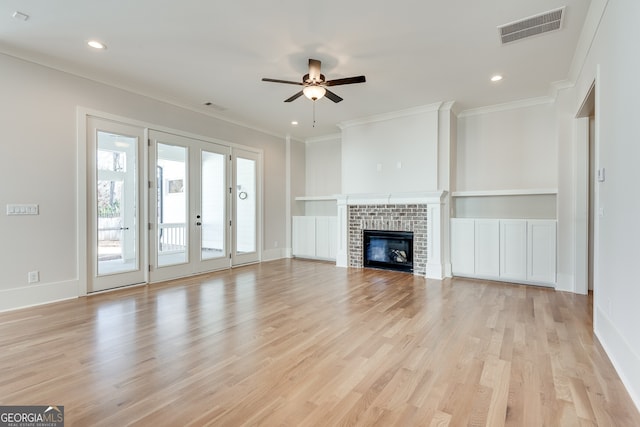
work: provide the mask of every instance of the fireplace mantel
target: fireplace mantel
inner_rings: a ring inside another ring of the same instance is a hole
[[[350,206],[391,205],[401,206],[406,205],[427,205],[427,259],[425,276],[429,278],[440,279],[450,275],[450,266],[445,265],[443,258],[444,248],[444,235],[445,229],[443,219],[445,202],[447,195],[447,191],[434,191],[430,192],[404,193],[380,193],[336,195],[338,215],[338,244],[336,262],[337,267],[349,267],[349,223],[348,212]]]
[[[435,191],[433,192],[403,193],[377,193],[357,194],[337,195],[334,197],[338,200],[338,205],[368,205],[385,204],[389,205],[394,204],[443,204],[447,193],[446,191]]]

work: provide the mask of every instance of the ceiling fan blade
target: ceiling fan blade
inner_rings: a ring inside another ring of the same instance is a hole
[[[276,79],[266,78],[262,78],[262,81],[269,82],[282,83],[286,84],[303,85],[303,83]]]
[[[289,98],[284,101],[285,102],[291,102],[295,100],[301,96],[303,95],[303,91],[299,91],[299,92],[295,94]]]
[[[320,71],[321,67],[321,61],[313,59],[309,59],[309,78],[313,81],[320,81],[320,77],[321,75]]]
[[[328,81],[324,84],[327,86],[333,86],[351,84],[358,83],[362,83],[366,82],[366,80],[365,76],[355,76],[357,77],[353,77],[331,80]]]
[[[326,91],[325,96],[329,99],[335,103],[338,103],[342,101],[344,99],[339,96],[331,91],[330,91],[326,89]]]

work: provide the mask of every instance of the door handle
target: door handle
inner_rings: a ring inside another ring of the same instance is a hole
[[[197,227],[198,226],[201,226],[201,222],[197,221],[199,222],[196,222]]]
[[[129,230],[129,227],[120,227],[120,230]]]

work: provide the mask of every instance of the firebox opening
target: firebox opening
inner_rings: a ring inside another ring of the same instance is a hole
[[[386,269],[407,272],[413,272],[413,232],[370,230],[363,230],[363,238],[364,258],[363,263],[364,267]]]

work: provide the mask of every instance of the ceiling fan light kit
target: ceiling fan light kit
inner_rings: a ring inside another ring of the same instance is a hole
[[[304,87],[303,92],[306,97],[311,100],[315,101],[320,99],[323,98],[326,93],[326,89],[324,87],[317,85],[312,85]]]

